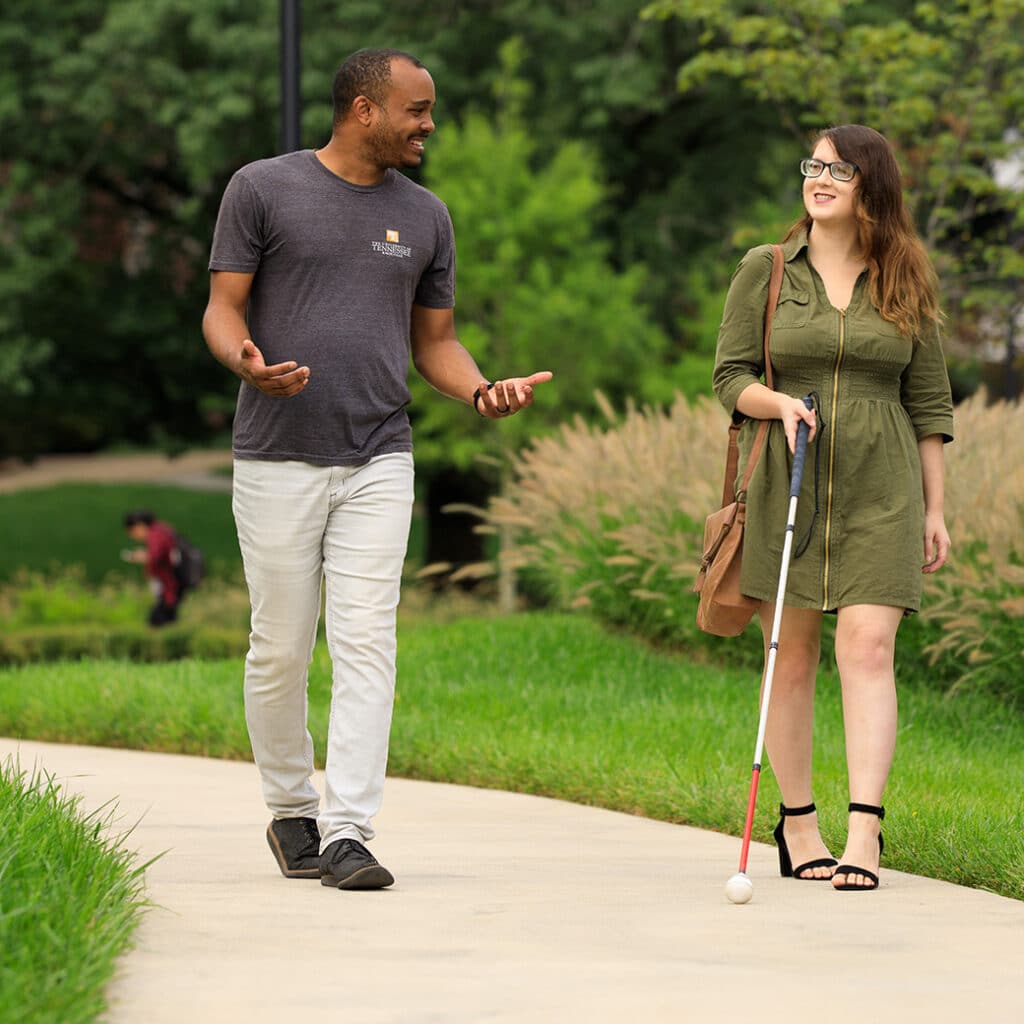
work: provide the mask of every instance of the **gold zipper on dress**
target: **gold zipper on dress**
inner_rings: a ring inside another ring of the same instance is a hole
[[[823,584],[823,611],[828,609],[830,561],[830,537],[833,497],[833,474],[835,458],[835,443],[838,403],[839,368],[843,357],[845,337],[845,310],[838,310],[840,318],[839,327],[839,347],[833,373],[832,399],[827,488],[827,499],[825,525],[825,538]]]

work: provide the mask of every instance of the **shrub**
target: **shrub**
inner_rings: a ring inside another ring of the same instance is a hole
[[[0,665],[105,657],[149,662],[180,659],[185,657],[214,658],[239,656],[247,650],[249,599],[244,588],[221,580],[208,581],[185,600],[178,623],[156,630],[145,624],[152,596],[139,584],[113,580],[98,586],[89,585],[81,567],[71,567],[47,576],[40,573],[21,571],[10,584],[0,586]]]
[[[581,609],[656,641],[706,650],[743,663],[760,660],[760,631],[751,626],[739,641],[723,643],[699,633],[694,624],[696,600],[690,589],[698,564],[704,517],[720,500],[728,417],[710,397],[689,403],[679,395],[668,410],[629,407],[620,418],[604,403],[608,426],[601,428],[578,419],[520,453],[512,467],[517,482],[507,495],[493,499],[484,516],[487,531],[508,525],[518,533],[508,561],[559,607]],[[898,660],[901,679],[912,675],[942,687],[986,685],[1024,698],[1024,456],[1024,411],[1020,405],[988,404],[977,394],[956,409],[956,443],[946,448],[946,519],[955,547],[949,566],[925,580],[924,611],[901,626]],[[833,622],[828,618],[823,644],[827,657]]]
[[[0,630],[4,632],[37,626],[97,623],[118,625],[136,622],[143,616],[149,596],[141,586],[117,582],[93,586],[88,583],[83,567],[75,565],[47,574],[37,571],[19,570],[8,584],[0,585]]]
[[[109,627],[91,625],[45,626],[0,633],[0,665],[20,665],[38,662],[75,661],[83,659],[112,659],[139,662],[160,662],[187,658],[217,659],[244,655],[249,644],[245,631],[185,624],[152,629],[144,625]]]

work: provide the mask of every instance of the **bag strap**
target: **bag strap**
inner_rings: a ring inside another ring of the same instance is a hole
[[[765,377],[767,387],[774,390],[773,377],[769,348],[770,331],[780,292],[785,260],[781,245],[773,245],[773,265],[771,274],[765,315],[764,348]],[[742,423],[732,423],[729,429],[729,442],[723,491],[722,508],[736,500],[735,484],[739,458],[738,438]],[[751,476],[762,451],[769,424],[769,420],[762,420],[759,424],[740,486],[739,495],[745,495]]]

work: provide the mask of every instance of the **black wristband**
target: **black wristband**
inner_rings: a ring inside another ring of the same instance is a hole
[[[479,388],[476,388],[473,393],[473,404],[475,409],[479,415],[483,416],[484,414],[480,412],[479,405],[479,400],[482,394]],[[495,384],[489,382],[487,385],[487,390],[492,390]]]

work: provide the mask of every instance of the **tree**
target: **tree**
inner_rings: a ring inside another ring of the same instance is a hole
[[[202,440],[228,424],[235,385],[207,356],[196,329],[206,296],[206,261],[218,200],[231,173],[243,164],[275,153],[278,112],[277,0],[8,0],[0,27],[0,138],[0,351],[13,382],[0,417],[4,453],[97,448],[125,439],[144,444]],[[697,45],[681,25],[639,21],[642,0],[552,0],[487,0],[425,7],[419,0],[303,0],[303,145],[320,146],[329,134],[331,77],[342,56],[361,46],[390,45],[412,50],[428,63],[440,88],[439,140],[473,108],[482,118],[493,115],[505,70],[497,56],[502,42],[516,34],[525,40],[518,73],[545,102],[529,123],[537,153],[556,151],[568,137],[586,143],[587,159],[601,166],[603,216],[593,231],[608,244],[607,259],[619,271],[641,263],[653,268],[638,293],[677,347],[689,345],[694,304],[688,268],[721,243],[721,223],[764,186],[734,156],[740,140],[766,119],[756,103],[736,111],[729,87],[693,99],[675,89],[675,68]]]
[[[458,125],[450,124],[431,142],[425,180],[449,206],[456,230],[459,269],[456,305],[460,336],[485,372],[499,378],[550,368],[555,380],[538,388],[536,405],[523,415],[497,423],[474,418],[464,406],[427,397],[422,381],[414,385],[415,435],[419,462],[429,467],[446,463],[478,472],[480,455],[498,467],[498,489],[507,485],[508,455],[545,427],[549,429],[574,414],[594,412],[596,389],[617,400],[643,396],[643,382],[661,367],[667,342],[639,298],[645,281],[642,267],[614,270],[599,230],[606,195],[593,154],[578,142],[565,141],[551,151],[539,151],[527,120],[529,87],[516,73],[522,46],[515,39],[501,47],[502,68],[496,116],[473,111]]]
[[[737,0],[658,0],[647,10],[651,17],[681,19],[698,34],[702,48],[679,68],[679,87],[685,94],[695,94],[724,79],[733,81],[757,101],[777,107],[779,123],[796,137],[827,124],[857,122],[874,126],[893,142],[902,161],[913,216],[937,264],[945,306],[961,340],[976,340],[985,322],[1013,323],[1024,308],[1024,190],[999,182],[1000,161],[1020,154],[1020,112],[1024,107],[1024,0],[958,0],[900,5],[895,12],[854,0],[792,0],[746,4]]]
[[[5,60],[0,68],[0,134],[4,139],[0,189],[0,353],[17,384],[0,412],[4,455],[56,450],[90,450],[120,439],[144,443],[208,436],[216,424],[203,420],[203,410],[223,411],[226,403],[224,376],[208,357],[197,331],[206,288],[205,259],[219,191],[242,151],[262,155],[272,151],[276,108],[276,3],[260,0],[244,26],[231,21],[242,6],[225,0],[124,0],[108,4],[77,0],[56,4],[11,0],[0,28]]]

